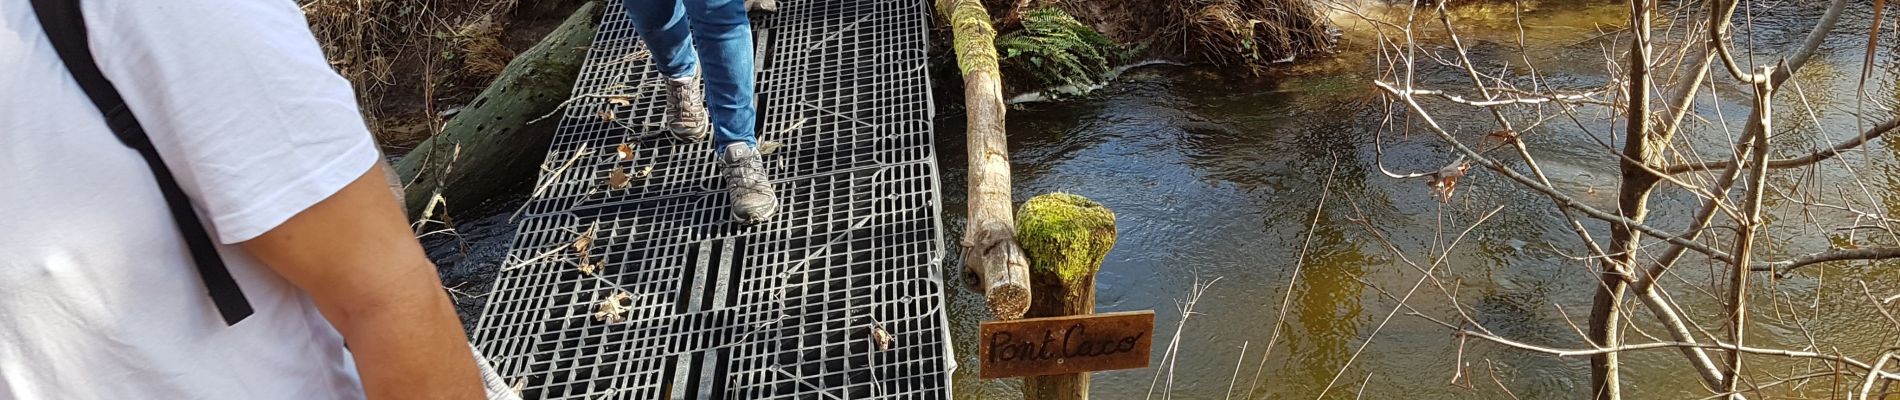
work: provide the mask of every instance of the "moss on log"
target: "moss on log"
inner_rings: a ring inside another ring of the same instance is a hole
[[[1028,310],[1031,299],[1027,262],[1015,240],[1016,229],[1013,214],[1008,151],[1004,128],[1005,108],[1002,96],[993,29],[987,12],[979,0],[940,0],[936,3],[940,15],[946,16],[952,28],[954,46],[965,89],[968,160],[968,227],[960,243],[966,268],[979,279],[992,313],[1000,320],[1019,319]]]
[[[996,73],[998,57],[994,44],[996,33],[991,24],[989,15],[980,0],[938,0],[936,4],[939,14],[947,17],[953,33],[953,45],[960,71],[966,77],[973,73]]]
[[[404,190],[405,207],[411,217],[418,217],[436,194],[462,205],[471,206],[514,189],[517,183],[531,182],[551,138],[553,118],[531,126],[527,122],[551,112],[567,99],[600,19],[600,3],[590,2],[583,5],[543,40],[511,61],[496,80],[468,105],[445,124],[442,131],[421,143],[395,165],[396,172],[407,185]]]
[[[1028,258],[1035,297],[1027,317],[1049,317],[1093,314],[1095,278],[1103,261],[1117,240],[1114,212],[1082,196],[1065,193],[1052,193],[1037,196],[1025,202],[1017,212],[1017,238]],[[1088,398],[1090,377],[1088,373],[1025,377],[1024,382],[1024,397],[1029,400],[1075,400]]]
[[[1093,277],[1117,239],[1114,213],[1100,204],[1081,196],[1059,192],[1036,196],[1023,204],[1017,213],[1017,239],[1030,261],[1032,281],[1041,283],[1047,277],[1066,287],[1078,287]]]

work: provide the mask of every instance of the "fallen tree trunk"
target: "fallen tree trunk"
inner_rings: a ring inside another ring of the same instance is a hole
[[[1015,238],[1016,228],[1013,214],[1008,150],[1004,127],[1005,107],[1002,96],[994,32],[988,14],[980,0],[937,0],[937,14],[946,17],[951,27],[955,52],[964,81],[967,120],[968,180],[968,223],[961,245],[965,266],[980,279],[991,311],[1000,320],[1020,319],[1029,307],[1031,294],[1028,264]]]
[[[552,137],[554,118],[530,125],[529,121],[551,112],[568,98],[600,19],[600,3],[590,2],[583,5],[543,40],[514,59],[494,82],[444,125],[442,131],[422,142],[394,166],[404,185],[405,207],[412,219],[421,215],[438,194],[445,199],[462,200],[459,204],[473,205],[511,190],[514,183],[531,182]]]

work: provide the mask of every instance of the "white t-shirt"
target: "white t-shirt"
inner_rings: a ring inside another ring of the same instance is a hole
[[[0,0],[0,399],[362,399],[362,387],[340,337],[303,292],[232,244],[257,237],[362,175],[379,157],[347,83],[328,66],[293,0],[84,0],[93,56],[124,96],[220,245],[220,254],[257,312],[237,325],[227,327],[211,302],[144,159],[117,140],[54,52],[27,0]]]

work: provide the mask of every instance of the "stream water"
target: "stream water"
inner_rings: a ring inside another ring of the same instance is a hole
[[[1099,311],[1156,310],[1158,329],[1151,368],[1094,373],[1093,394],[1102,399],[1161,398],[1576,398],[1588,384],[1587,358],[1556,358],[1458,337],[1410,311],[1449,321],[1462,311],[1494,333],[1537,345],[1584,348],[1580,333],[1596,283],[1580,243],[1545,197],[1474,167],[1449,202],[1439,203],[1423,179],[1393,179],[1381,173],[1375,137],[1382,142],[1384,168],[1400,173],[1433,170],[1454,158],[1454,151],[1421,129],[1380,132],[1388,112],[1369,82],[1380,76],[1373,39],[1364,26],[1348,24],[1339,55],[1296,62],[1264,77],[1239,78],[1198,67],[1159,66],[1134,69],[1104,89],[1069,102],[1020,104],[1008,120],[1016,199],[1059,190],[1088,196],[1117,212],[1121,238],[1096,280]],[[1756,281],[1751,346],[1834,351],[1868,361],[1900,337],[1867,298],[1900,294],[1900,274],[1889,264],[1852,263]],[[1518,30],[1510,7],[1466,8],[1456,15],[1475,65],[1516,80],[1536,74],[1553,87],[1582,90],[1603,87],[1611,78],[1604,69],[1626,39],[1612,32],[1628,23],[1625,5],[1592,1],[1537,5],[1523,16],[1525,51],[1518,51]],[[1855,100],[1871,9],[1851,8],[1839,29],[1776,104],[1778,150],[1791,154],[1850,137],[1869,124],[1851,117],[1857,108],[1884,121],[1895,103],[1895,58],[1883,44],[1863,101]],[[1613,209],[1617,170],[1605,146],[1619,146],[1622,122],[1601,109],[1582,108],[1576,121],[1557,117],[1524,132],[1524,139],[1557,188],[1598,208]],[[1883,215],[1900,204],[1900,146],[1878,141],[1837,161],[1774,175],[1775,181]],[[462,241],[441,233],[427,242],[471,322],[515,227],[505,221],[520,199],[497,201],[458,224]],[[1848,241],[1892,243],[1890,236],[1830,230],[1856,222],[1851,214],[1798,204],[1788,198],[1770,195],[1772,232],[1760,255],[1774,260]],[[977,379],[976,327],[988,317],[981,296],[963,287],[960,259],[951,253],[949,309],[959,365],[954,384],[959,399],[1019,398],[1019,381]],[[1698,121],[1684,133],[1705,157],[1721,158],[1747,113],[1747,88],[1720,74],[1697,103]],[[1738,28],[1738,46],[1760,50],[1759,64],[1801,42],[1824,5],[1783,2],[1749,7],[1750,31]],[[1627,354],[1623,364],[1629,398],[1699,398],[1707,394],[1678,352],[1665,350]],[[1664,286],[1703,328],[1721,333],[1719,292],[1711,263],[1691,257]],[[937,123],[948,238],[960,236],[964,221],[962,115],[945,115]],[[1488,111],[1432,101],[1436,120],[1471,142],[1497,126]],[[1664,229],[1680,229],[1699,203],[1680,189],[1663,189],[1653,201],[1651,220]],[[1468,93],[1463,69],[1422,66],[1414,79],[1422,86]],[[1750,357],[1751,380],[1827,367],[1769,357]],[[1666,337],[1645,311],[1635,310],[1631,342]],[[1774,387],[1770,394],[1829,394],[1834,383],[1823,379],[1799,388]],[[1208,285],[1183,324],[1182,306],[1197,283]],[[1440,252],[1447,254],[1427,281],[1419,272]],[[1585,221],[1600,240],[1607,238],[1607,225]],[[1448,51],[1438,34],[1427,50]],[[1466,234],[1465,230],[1494,209],[1499,211]],[[1537,115],[1521,112],[1513,120],[1529,122]],[[1503,150],[1496,157],[1522,162]],[[1179,356],[1166,358],[1172,341]]]

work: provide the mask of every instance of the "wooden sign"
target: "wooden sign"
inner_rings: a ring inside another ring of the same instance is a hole
[[[1154,311],[1138,311],[1086,315],[983,322],[980,329],[980,377],[985,379],[1024,376],[1052,375],[1082,372],[1146,367],[1149,363],[1154,327]]]

